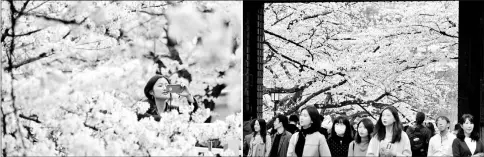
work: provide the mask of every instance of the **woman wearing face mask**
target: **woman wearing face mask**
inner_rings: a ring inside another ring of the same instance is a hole
[[[353,135],[350,123],[347,117],[345,116],[337,116],[333,121],[333,125],[331,130],[331,134],[327,142],[332,156],[348,156],[348,148],[353,138],[352,134]]]
[[[474,121],[475,123],[473,116],[469,114],[465,114],[460,118],[459,122],[462,126],[462,127],[458,132],[456,137],[453,142],[452,147],[453,156],[455,157],[460,156],[484,156],[484,146],[479,136],[478,131],[479,130],[474,127]]]
[[[271,147],[271,139],[269,135],[267,135],[267,131],[266,124],[265,120],[261,119],[258,119],[253,122],[251,126],[253,132],[249,144],[249,149],[248,156],[251,157],[256,157],[265,156],[265,157],[269,156],[270,151]]]
[[[374,126],[373,122],[369,119],[365,118],[358,122],[357,124],[356,135],[353,142],[350,143],[348,151],[348,156],[357,156],[361,157],[362,156],[366,156],[370,138],[372,133],[373,133]]]
[[[150,106],[146,113],[138,115],[138,120],[142,119],[141,118],[153,116],[156,121],[158,121],[161,119],[160,114],[164,112],[168,112],[172,110],[177,110],[180,108],[171,105],[172,94],[167,89],[167,85],[169,85],[170,81],[167,77],[160,75],[155,75],[148,81],[144,89],[144,93]],[[198,105],[194,98],[192,97],[190,93],[186,87],[182,87],[182,91],[178,95],[186,98],[189,105],[194,105],[194,109],[193,109],[192,113],[198,109]]]
[[[366,156],[381,156],[385,157],[404,156],[412,156],[410,141],[407,135],[403,130],[403,125],[402,125],[398,114],[398,110],[392,106],[388,106],[381,112],[380,117],[377,122],[375,126],[375,131],[373,137],[371,138]]]
[[[326,138],[318,131],[321,126],[321,122],[319,114],[317,110],[314,106],[307,106],[301,110],[300,115],[300,119],[301,130],[298,132],[293,134],[290,140],[289,145],[287,152],[287,157],[300,157],[304,156],[305,157],[309,156],[314,157],[331,156],[329,148],[326,142]]]

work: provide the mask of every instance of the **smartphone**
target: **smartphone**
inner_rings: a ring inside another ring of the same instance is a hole
[[[173,93],[181,93],[182,91],[182,86],[177,84],[170,84],[172,85],[167,85],[166,90],[167,88],[168,92]]]

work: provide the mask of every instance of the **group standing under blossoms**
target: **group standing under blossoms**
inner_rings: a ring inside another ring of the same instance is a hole
[[[251,124],[252,133],[244,137],[244,156],[288,157],[317,156],[436,156],[484,156],[484,146],[478,134],[478,128],[474,128],[475,118],[469,114],[462,115],[454,131],[450,131],[450,120],[445,116],[439,116],[436,120],[437,131],[431,131],[432,127],[422,122],[425,120],[425,114],[421,112],[417,113],[415,126],[404,127],[399,117],[398,110],[392,106],[388,106],[380,112],[380,116],[375,125],[369,118],[364,118],[358,121],[352,126],[348,117],[344,116],[338,116],[332,120],[332,125],[322,127],[321,124],[326,125],[322,120],[324,117],[319,114],[317,109],[313,106],[307,106],[299,111],[299,117],[293,115],[288,118],[282,115],[276,115],[273,119],[273,126],[270,132],[264,119],[260,119],[254,120]]]

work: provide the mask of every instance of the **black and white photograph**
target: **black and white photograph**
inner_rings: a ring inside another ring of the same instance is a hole
[[[242,1],[31,1],[2,1],[1,56],[1,125],[1,144],[2,156],[242,156],[242,122]]]
[[[295,157],[310,156],[484,156],[483,135],[484,131],[483,74],[483,22],[482,3],[449,1],[388,2],[384,1],[366,2],[307,2],[280,1],[276,2],[244,2],[244,57],[243,74],[244,79],[243,112],[243,156]]]

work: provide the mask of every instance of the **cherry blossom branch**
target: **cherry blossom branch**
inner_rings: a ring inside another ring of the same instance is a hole
[[[310,50],[303,46],[297,43],[296,42],[286,38],[280,35],[274,33],[267,30],[264,30],[264,32],[268,34],[276,37],[283,40],[293,44],[299,47],[304,49],[308,52],[311,57],[312,61],[314,61],[314,55]],[[329,54],[326,55],[330,56]]]
[[[440,31],[428,26],[420,25],[412,25],[410,26],[415,26],[429,28],[430,30],[438,33],[445,36],[454,38],[458,38],[458,36],[449,34],[444,31]]]
[[[314,93],[307,97],[297,105],[295,106],[291,109],[284,113],[283,115],[288,115],[293,113],[298,110],[301,106],[305,105],[308,101],[322,93],[330,90],[337,87],[342,85],[348,82],[347,81],[346,79],[339,82],[338,83],[328,87],[321,89],[318,91]]]
[[[303,90],[311,85],[315,82],[316,82],[316,79],[314,79],[305,83],[302,86],[298,85],[293,86],[295,87],[289,88],[280,88],[282,87],[267,88],[263,87],[263,94],[272,93],[294,93]]]
[[[14,13],[16,10],[13,0],[9,0],[11,13],[10,16],[11,24],[12,36],[12,40],[10,41],[10,45],[7,57],[8,59],[8,65],[13,68],[13,59],[15,47],[15,27],[17,23],[18,18],[21,16],[29,1],[29,0],[26,1],[22,7],[22,8],[19,14],[18,14],[15,18]],[[24,139],[24,136],[21,130],[22,128],[19,121],[18,115],[18,109],[16,106],[15,100],[14,83],[14,77],[13,72],[10,72],[10,77],[11,77],[10,81],[11,85],[11,91],[10,95],[12,100],[12,104],[14,115],[17,125],[17,127],[24,152],[23,153],[24,156],[26,156],[26,152],[25,152],[27,148],[25,143],[23,139]]]
[[[39,124],[43,123],[42,122],[38,120],[38,116],[37,115],[27,116],[26,116],[22,114],[20,114],[19,117],[21,118],[35,122]]]
[[[46,1],[45,1],[42,3],[38,5],[37,6],[30,9],[25,12],[28,12],[32,11],[38,8],[44,4],[51,1],[48,0]]]
[[[38,29],[36,30],[25,33],[16,35],[16,37],[18,37],[30,35],[38,32],[44,29]],[[8,32],[4,32],[6,33],[6,36],[13,37],[13,34],[9,34]]]
[[[323,73],[320,71],[318,71],[314,68],[307,65],[301,63],[285,55],[280,53],[275,49],[274,48],[269,42],[265,41],[264,44],[268,46],[269,48],[270,49],[275,53],[279,55],[283,58],[290,61],[295,63],[301,66],[302,69],[304,67],[314,71],[324,76],[332,76],[337,75],[344,76],[346,75],[340,72],[338,72],[330,74]]]

